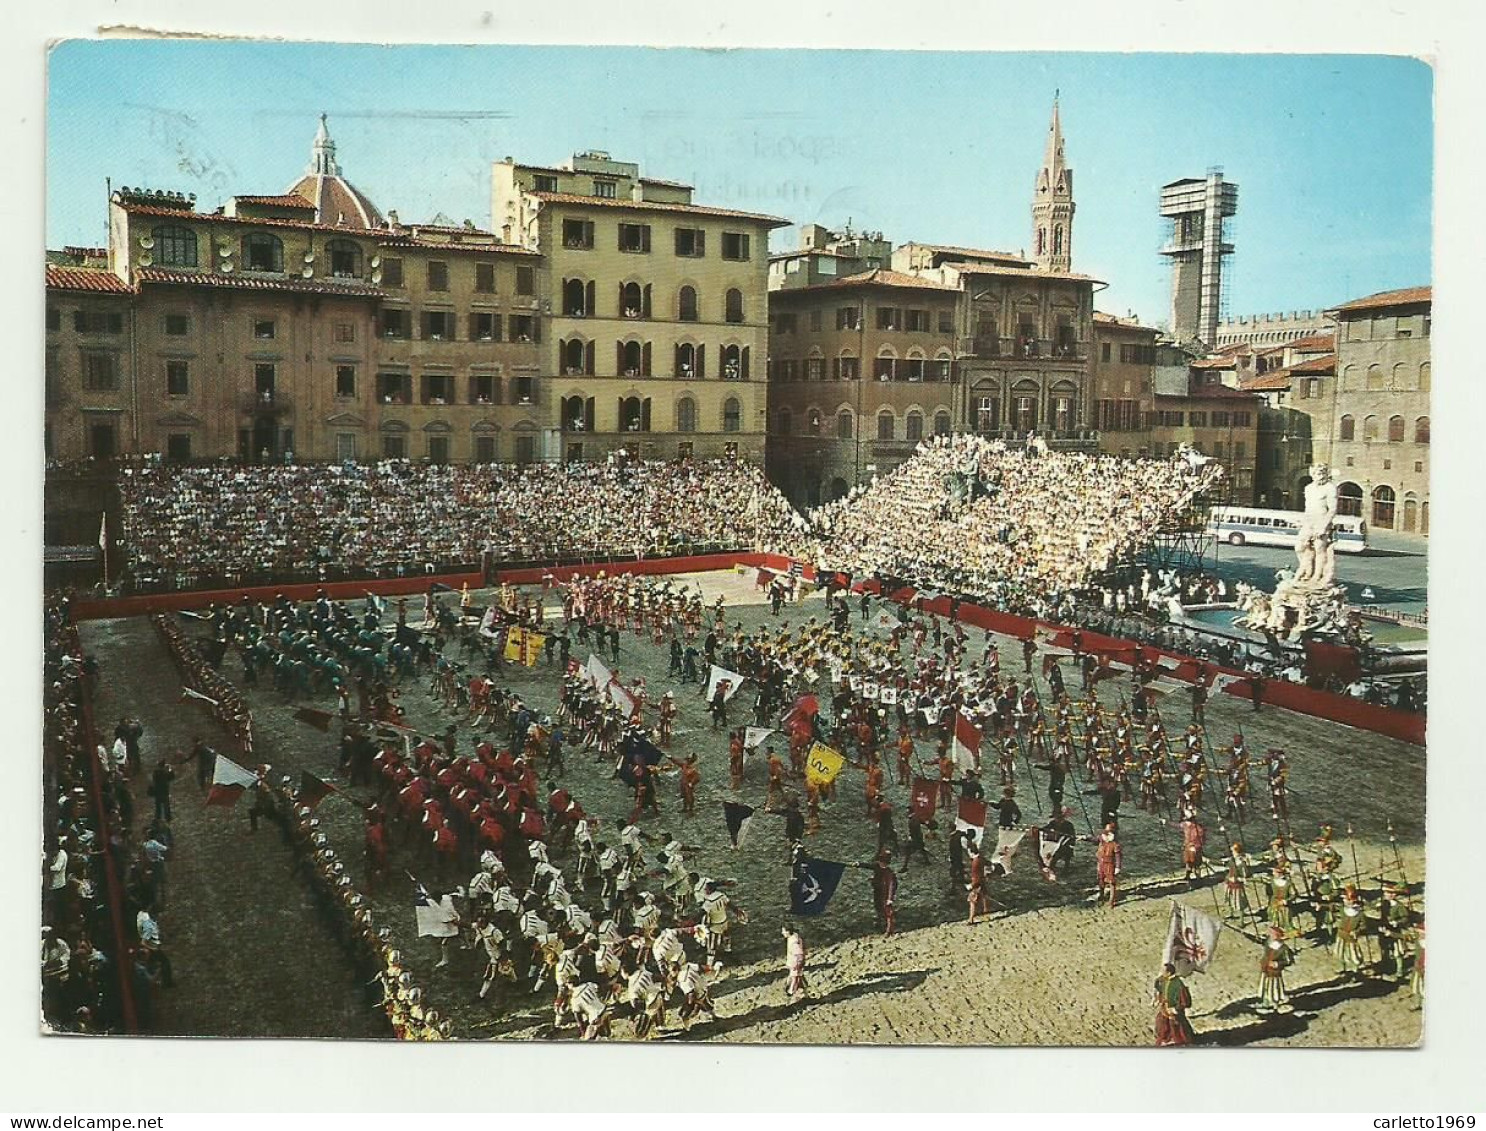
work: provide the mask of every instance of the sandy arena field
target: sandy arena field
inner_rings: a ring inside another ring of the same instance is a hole
[[[1180,834],[1126,801],[1120,824],[1129,894],[1114,910],[1094,906],[1092,845],[1079,844],[1067,883],[1043,881],[1024,847],[1010,876],[991,884],[996,914],[976,927],[966,926],[963,894],[950,889],[943,836],[928,843],[933,865],[912,864],[900,882],[897,936],[882,939],[875,931],[869,872],[848,870],[825,916],[801,924],[810,952],[808,1001],[790,1003],[784,995],[781,927],[788,919],[788,866],[782,819],[763,813],[765,766],[753,757],[740,795],[727,790],[727,735],[713,730],[697,690],[668,682],[666,650],[626,633],[616,667],[625,682],[643,674],[653,700],[673,685],[681,708],[672,755],[698,754],[702,777],[696,815],[682,818],[673,775],[661,781],[661,816],[641,823],[650,837],[667,830],[697,848],[695,868],[736,881],[733,898],[750,915],[714,995],[717,1017],[661,1039],[818,1043],[1140,1045],[1152,1043],[1151,985],[1158,968],[1172,897],[1212,913],[1221,892],[1216,882],[1189,892],[1180,874]],[[160,1002],[161,1031],[193,1035],[366,1037],[384,1032],[366,987],[360,987],[300,880],[290,878],[288,850],[271,828],[249,833],[246,803],[233,810],[203,807],[190,767],[182,767],[175,791],[175,847],[163,927],[179,983]],[[1307,845],[1323,822],[1332,822],[1349,877],[1355,855],[1366,886],[1392,856],[1385,829],[1392,820],[1410,879],[1423,878],[1425,753],[1418,746],[1217,694],[1206,710],[1212,743],[1222,746],[1240,726],[1254,755],[1254,807],[1241,832],[1250,851],[1261,851],[1273,834],[1258,756],[1274,745],[1290,753],[1292,835]],[[1294,1009],[1273,1016],[1254,1011],[1259,946],[1235,931],[1224,931],[1211,972],[1188,978],[1200,1044],[1411,1045],[1422,1039],[1422,1013],[1406,989],[1388,980],[1340,981],[1331,954],[1302,940],[1289,978]],[[454,1020],[459,1039],[552,1037],[550,997],[499,990],[477,1001],[483,956],[457,949],[439,970],[435,943],[416,938],[408,869],[446,890],[469,876],[440,877],[394,835],[392,882],[368,895],[435,1009]],[[147,618],[83,624],[82,640],[103,666],[96,713],[101,729],[126,712],[143,721],[145,766],[162,753],[184,752],[198,733],[226,753],[227,737],[201,705],[181,701],[178,676]],[[258,758],[295,777],[305,768],[337,785],[337,738],[294,720],[295,708],[264,679],[247,693],[256,723]],[[848,766],[809,853],[848,864],[871,860],[876,829],[865,817],[861,772]],[[573,750],[563,783],[587,809],[608,821],[630,812],[632,797],[607,763]],[[750,572],[677,576],[700,587],[709,605],[719,592],[746,628],[774,622]],[[332,794],[317,811],[323,826],[363,891],[361,810]],[[507,668],[502,683],[545,711],[556,711],[561,675],[555,667]],[[451,721],[429,695],[429,677],[423,674],[400,687],[410,723],[438,735]],[[760,810],[744,848],[731,849],[721,813],[725,799],[742,800]],[[1028,821],[1046,817],[1045,777],[1019,769],[1016,795]],[[889,764],[887,791],[903,838],[908,800]],[[1169,734],[1188,723],[1189,701],[1178,695],[1162,706]],[[1224,843],[1210,790],[1204,814],[1211,858]],[[822,598],[813,595],[783,613],[788,623],[823,614]],[[997,636],[1004,671],[1022,671],[1020,642]],[[747,689],[729,705],[733,725],[751,721],[753,694]],[[1129,680],[1106,682],[1101,699],[1116,708]],[[1089,829],[1070,778],[1067,800],[1081,834]],[[241,665],[230,655],[222,670],[243,689]],[[984,634],[970,629],[970,654],[979,656]],[[461,727],[461,752],[476,741]],[[853,628],[866,631],[853,600]],[[1064,663],[1070,692],[1079,681]],[[1084,796],[1096,820],[1097,798]]]

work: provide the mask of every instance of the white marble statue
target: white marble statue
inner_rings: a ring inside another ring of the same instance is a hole
[[[1328,466],[1321,463],[1312,468],[1312,482],[1304,489],[1304,514],[1300,524],[1296,543],[1298,567],[1293,580],[1319,587],[1330,587],[1334,582],[1335,568],[1334,549],[1331,527],[1337,513],[1337,489]]]

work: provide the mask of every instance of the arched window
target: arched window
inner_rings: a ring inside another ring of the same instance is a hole
[[[284,257],[282,240],[269,233],[250,233],[242,239],[242,265],[244,269],[257,272],[276,273],[284,273]]]
[[[735,345],[724,346],[722,353],[722,376],[724,380],[748,380],[749,348]]]
[[[561,418],[563,430],[571,432],[579,432],[587,430],[587,416],[584,398],[580,396],[576,395],[562,398],[561,407]]]
[[[1370,415],[1364,418],[1363,427],[1363,440],[1366,442],[1377,441],[1379,434],[1379,418],[1375,415]]]
[[[1414,443],[1421,444],[1427,445],[1430,441],[1430,418],[1427,416],[1423,416],[1416,419],[1414,430]]]
[[[737,432],[741,430],[741,402],[736,398],[730,397],[724,402],[723,411],[723,432]]]
[[[791,410],[787,407],[782,407],[778,410],[777,419],[777,428],[776,430],[779,435],[787,436],[792,433],[792,415]]]
[[[1040,256],[1045,253],[1046,237],[1046,229],[1039,227],[1036,234],[1036,254]]]
[[[590,291],[582,279],[565,279],[562,286],[562,314],[571,317],[585,317],[591,315]]]
[[[1057,256],[1062,254],[1063,246],[1063,230],[1060,224],[1054,228],[1053,247],[1053,254]]]
[[[641,318],[643,311],[643,290],[639,283],[631,282],[620,286],[620,314],[626,318]]]
[[[690,379],[697,376],[697,347],[690,343],[681,343],[676,346],[675,375],[683,379]]]
[[[1405,420],[1400,414],[1390,417],[1388,424],[1388,442],[1393,443],[1403,442],[1405,435]]]
[[[154,242],[153,255],[156,263],[162,266],[198,267],[197,237],[191,229],[177,225],[162,225],[153,228],[152,237]]]
[[[578,375],[586,372],[586,354],[585,343],[580,339],[569,339],[560,343],[560,354],[565,375]]]
[[[1380,365],[1375,363],[1369,366],[1366,376],[1366,391],[1381,391],[1387,387],[1386,377]]]
[[[1394,528],[1396,497],[1395,491],[1390,486],[1380,485],[1373,490],[1372,524],[1375,528],[1390,529]]]
[[[1418,516],[1418,505],[1416,497],[1411,493],[1405,496],[1403,508],[1402,531],[1411,533],[1416,531]]]
[[[650,431],[650,398],[631,397],[621,398],[619,405],[619,422],[621,431],[631,432]]]
[[[823,422],[821,413],[819,409],[813,408],[809,410],[807,418],[807,431],[810,436],[820,436]]]
[[[884,409],[877,416],[877,438],[881,441],[890,441],[894,439],[895,425],[895,415],[890,409]]]
[[[360,278],[362,274],[362,253],[360,247],[353,241],[342,239],[332,239],[325,244],[326,269],[333,278]]]
[[[905,418],[905,438],[909,441],[916,442],[922,440],[923,430],[923,414],[917,411],[910,411]]]
[[[1341,416],[1339,428],[1339,441],[1351,441],[1355,439],[1355,418],[1349,414]]]
[[[742,291],[736,288],[731,288],[726,292],[725,301],[725,320],[730,323],[742,323],[744,319],[744,308]]]
[[[1419,377],[1419,391],[1430,391],[1431,387],[1431,362],[1424,362],[1420,364]],[[1427,512],[1427,503],[1423,505]]]
[[[934,432],[936,436],[941,436],[950,435],[952,430],[952,421],[950,413],[946,410],[940,410],[936,412],[934,420]]]
[[[1350,482],[1343,482],[1338,488],[1337,514],[1358,517],[1362,515],[1363,493],[1362,489],[1358,484]]]
[[[842,409],[838,412],[837,421],[837,438],[842,439],[851,439],[854,435],[854,422],[852,413],[846,409]]]
[[[697,430],[697,403],[692,397],[686,396],[677,401],[677,431],[683,433],[691,433]]]
[[[626,376],[637,376],[641,375],[643,356],[643,348],[640,342],[634,341],[619,343],[620,374]]]
[[[679,307],[678,316],[680,321],[694,322],[699,320],[697,290],[693,287],[688,285],[680,288],[679,295]]]

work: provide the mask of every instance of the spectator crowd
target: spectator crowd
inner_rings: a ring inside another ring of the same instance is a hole
[[[250,466],[223,463],[199,466],[146,463],[124,468],[120,477],[127,576],[137,584],[197,588],[215,581],[229,585],[446,571],[477,566],[487,552],[498,561],[641,558],[713,549],[750,548],[765,536],[774,541],[799,519],[756,467],[739,460],[642,462],[615,458],[605,463],[531,466],[426,464],[392,460],[374,464]]]

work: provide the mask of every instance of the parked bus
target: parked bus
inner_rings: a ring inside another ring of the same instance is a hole
[[[1294,548],[1303,514],[1299,512],[1219,505],[1211,508],[1206,533],[1232,546],[1257,545]],[[1367,549],[1367,524],[1361,516],[1338,516],[1332,521],[1333,548],[1340,553],[1358,553]]]

